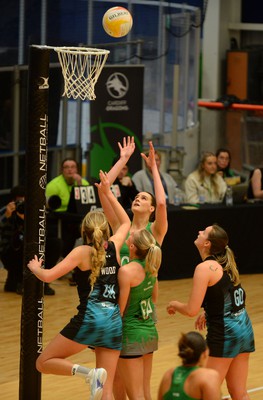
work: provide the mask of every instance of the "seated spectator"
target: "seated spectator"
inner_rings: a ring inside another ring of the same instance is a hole
[[[18,294],[22,294],[23,286],[23,270],[24,238],[25,199],[25,188],[22,186],[16,186],[11,190],[10,197],[11,197],[10,201],[5,208],[5,212],[1,215],[0,224],[1,235],[0,250],[0,256],[5,269],[7,270],[7,278],[4,287],[4,292],[14,292]],[[47,284],[44,285],[44,295],[54,295],[55,291]],[[53,259],[56,252],[53,248],[49,253],[49,257]]]
[[[247,198],[250,199],[258,199],[263,200],[263,168],[256,168],[250,173],[248,190],[247,193]]]
[[[157,167],[159,171],[162,183],[165,191],[166,199],[167,204],[174,204],[175,195],[178,191],[182,192],[178,187],[177,183],[169,173],[164,172],[160,172],[161,156],[160,152],[155,150],[155,156]],[[135,185],[138,192],[146,192],[150,193],[154,195],[153,177],[150,169],[146,163],[145,166],[146,168],[138,171],[133,175],[132,179]],[[144,154],[148,157],[149,153],[148,152]]]
[[[231,155],[229,150],[224,148],[219,148],[216,153],[217,161],[217,168],[218,172],[225,180],[228,185],[234,185],[239,183],[244,180],[233,170],[230,168],[231,160]]]
[[[213,153],[209,152],[205,152],[202,157],[198,168],[187,176],[185,183],[185,188],[186,202],[195,204],[202,203],[216,203],[223,202],[225,194],[227,187],[226,183],[222,177],[217,172],[217,164],[216,157]]]
[[[120,190],[120,196],[118,199],[122,205],[125,210],[127,210],[131,208],[132,201],[133,201],[138,192],[136,188],[134,183],[128,173],[129,171],[128,165],[126,164],[121,170],[114,183],[118,185]]]

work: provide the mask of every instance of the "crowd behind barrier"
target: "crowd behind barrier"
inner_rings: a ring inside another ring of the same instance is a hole
[[[217,223],[225,229],[229,235],[229,242],[235,255],[238,268],[241,274],[259,273],[263,273],[262,256],[262,236],[263,210],[263,202],[257,202],[253,204],[239,204],[229,207],[222,204],[212,205],[199,205],[199,207],[185,205],[174,207],[169,205],[168,218],[168,231],[162,246],[163,255],[162,264],[159,273],[159,280],[168,280],[192,277],[195,265],[201,261],[200,257],[195,247],[194,243],[199,231],[212,224]],[[188,243],[193,243],[192,248]]]

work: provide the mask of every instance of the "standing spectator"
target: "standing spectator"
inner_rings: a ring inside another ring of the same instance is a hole
[[[25,207],[25,188],[22,186],[16,186],[11,191],[11,201],[6,205],[5,213],[1,216],[0,225],[1,233],[0,254],[4,267],[7,271],[7,277],[4,288],[4,291],[9,292],[15,292],[22,295],[23,287],[23,273],[24,237],[24,229]],[[57,249],[50,246],[50,242],[47,240],[46,256],[48,260],[58,256]],[[44,288],[44,295],[54,295],[55,293],[54,289],[50,287],[48,283],[45,283]]]
[[[2,260],[4,267],[7,271],[7,278],[4,287],[4,292],[15,292],[22,295],[23,273],[23,263],[24,231],[24,212],[25,190],[23,186],[15,186],[10,193],[11,201],[6,205],[5,210],[1,217],[1,249],[0,251]]]
[[[219,374],[214,369],[205,368],[206,366],[209,354],[209,350],[205,341],[201,334],[193,331],[186,334],[182,334],[178,344],[178,355],[182,361],[182,365],[176,368],[169,369],[164,375],[159,387],[158,400],[188,399],[213,400],[221,400],[220,389],[220,383]]]
[[[62,330],[49,344],[37,360],[36,365],[39,372],[68,376],[77,375],[86,379],[91,385],[91,399],[100,400],[103,393],[105,399],[112,399],[113,380],[122,344],[122,323],[118,301],[119,296],[118,273],[120,266],[120,249],[125,239],[131,222],[127,214],[111,191],[107,175],[101,172],[100,176],[101,182],[98,186],[98,190],[110,205],[114,208],[116,215],[120,222],[118,229],[110,236],[110,227],[107,220],[107,211],[91,211],[84,217],[81,228],[82,239],[84,244],[76,247],[60,262],[50,270],[42,269],[41,264],[36,255],[28,264],[29,269],[34,273],[37,278],[45,282],[50,282],[67,273],[77,266],[75,276],[78,287],[79,301],[78,312]],[[87,348],[87,346],[95,347],[96,363],[96,369],[91,370],[87,367],[74,364],[68,358]]]
[[[227,387],[231,398],[237,400],[248,400],[249,396],[246,388],[250,353],[255,350],[253,328],[245,307],[246,294],[240,283],[240,279],[233,252],[228,245],[228,235],[219,225],[213,224],[198,234],[195,244],[202,259],[201,263],[196,266],[193,279],[192,290],[188,302],[171,301],[167,307],[168,314],[173,314],[177,312],[192,317],[199,313],[200,307],[204,307],[204,312],[198,318],[196,322],[196,328],[200,330],[207,326],[207,342],[210,352],[207,367],[217,370],[220,376],[221,384],[226,378]]]
[[[145,229],[135,232],[128,237],[127,244],[129,248],[130,262],[121,268],[119,272],[120,292],[120,310],[123,315],[123,341],[119,364],[120,372],[129,400],[146,399],[151,399],[150,384],[153,356],[153,352],[157,350],[158,346],[158,335],[155,322],[153,318],[153,311],[154,307],[152,299],[157,281],[158,270],[161,263],[161,251],[154,238],[150,232]]]
[[[213,153],[209,152],[205,152],[202,157],[197,170],[189,174],[185,182],[185,193],[187,202],[196,204],[201,203],[216,203],[223,202],[227,186],[224,180],[217,172],[217,161],[216,157]]]
[[[167,204],[174,204],[174,200],[175,198],[176,192],[180,191],[177,184],[173,178],[169,173],[164,172],[160,172],[161,160],[161,153],[155,150],[155,159],[157,167],[160,177],[165,193]],[[145,163],[145,168],[138,171],[133,175],[132,179],[135,184],[136,188],[139,192],[148,192],[154,195],[154,181],[152,172],[151,167],[146,161]],[[146,152],[144,157],[149,158],[149,152]]]

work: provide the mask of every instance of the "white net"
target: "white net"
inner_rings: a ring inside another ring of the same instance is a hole
[[[94,88],[102,69],[108,57],[109,51],[107,50],[93,48],[73,47],[55,47],[54,49],[58,54],[59,61],[61,65],[64,79],[64,91],[63,96],[70,98],[86,100],[86,99],[93,100],[96,98]]]

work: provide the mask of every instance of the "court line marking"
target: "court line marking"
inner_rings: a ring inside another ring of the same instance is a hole
[[[257,388],[254,388],[246,391],[249,393],[257,391],[263,390],[263,386]],[[231,396],[227,395],[229,396],[226,396],[222,397],[222,400],[227,399],[231,399]]]

